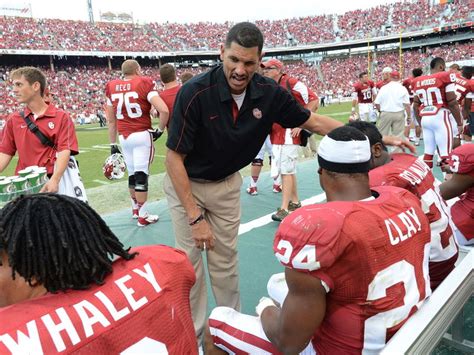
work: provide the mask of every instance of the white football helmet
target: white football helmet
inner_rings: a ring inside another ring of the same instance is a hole
[[[109,156],[106,160],[104,164],[102,169],[105,177],[110,180],[114,180],[123,178],[125,174],[126,166],[124,158],[121,153],[116,153]]]

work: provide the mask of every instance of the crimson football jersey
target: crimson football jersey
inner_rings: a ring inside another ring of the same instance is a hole
[[[353,98],[357,97],[358,103],[364,103],[364,104],[373,102],[373,94],[374,84],[370,79],[367,83],[357,82],[353,85]]]
[[[456,74],[456,97],[460,105],[468,93],[472,91],[472,80],[469,80],[463,77],[459,74]]]
[[[375,84],[377,90],[380,90],[382,87],[390,82],[390,80],[384,81],[386,80],[382,80],[378,82],[377,81],[376,86]]]
[[[456,82],[456,76],[454,73],[446,72],[440,72],[433,74],[414,78],[411,84],[412,85],[412,89],[421,102],[420,109],[420,116],[436,115],[440,108],[447,108],[446,92],[455,92],[456,88],[455,84]]]
[[[190,311],[189,292],[195,281],[194,271],[184,252],[165,246],[136,247],[132,251],[140,252],[134,259],[127,261],[120,259],[113,263],[113,273],[107,276],[103,285],[94,285],[88,290],[73,290],[51,294],[9,306],[0,309],[0,354],[16,353],[21,354],[47,354],[58,353],[97,354],[167,353],[174,354],[197,354],[197,343]]]
[[[292,95],[299,104],[304,107],[308,103],[317,99],[317,95],[303,83],[297,79],[284,74],[280,79],[279,84],[285,89],[290,91]],[[283,127],[277,123],[273,123],[270,137],[272,144],[282,145],[285,144],[294,144],[298,145],[301,141],[300,136],[292,137],[291,134],[291,129]]]
[[[451,210],[453,221],[456,226],[468,241],[474,238],[474,186],[468,189],[452,207]],[[465,174],[474,177],[474,144],[464,144],[453,150],[450,157],[450,166],[452,171],[459,174]]]
[[[377,196],[371,201],[341,201],[310,205],[299,209],[284,219],[276,234],[273,247],[277,259],[285,266],[321,279],[327,291],[325,317],[313,336],[312,342],[317,354],[359,354],[363,351],[379,352],[391,337],[405,322],[430,293],[429,278],[427,274],[430,234],[428,221],[421,208],[419,199],[408,191],[394,187],[378,187],[373,190]]]
[[[155,90],[155,85],[150,77],[138,76],[128,80],[114,80],[107,83],[106,90],[107,104],[113,107],[117,121],[117,125],[118,133],[126,137],[135,132],[145,131],[152,128],[150,113],[151,108],[150,99],[159,93]]]
[[[435,183],[435,178],[431,170],[421,159],[409,154],[401,153],[391,155],[391,162],[373,169],[369,173],[369,181],[371,187],[380,186],[395,186],[406,189],[418,197],[421,201],[423,209],[430,223],[431,231],[431,242],[429,271],[431,284],[433,290],[439,285],[454,268],[458,253],[458,249],[455,242],[453,232],[449,222],[451,217],[448,206],[440,195],[439,190]]]

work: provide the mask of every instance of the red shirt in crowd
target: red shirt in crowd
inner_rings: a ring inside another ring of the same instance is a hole
[[[44,114],[34,119],[33,114],[27,107],[24,111],[25,116],[29,116],[32,121],[37,125],[41,132],[55,144],[56,149],[43,145],[35,134],[28,129],[26,123],[17,111],[8,117],[3,130],[3,139],[0,148],[0,152],[12,156],[17,152],[19,158],[15,173],[30,166],[35,165],[47,168],[47,174],[53,174],[56,157],[56,152],[60,152],[66,150],[70,150],[72,155],[78,154],[79,150],[74,124],[67,113],[57,108],[50,103]]]

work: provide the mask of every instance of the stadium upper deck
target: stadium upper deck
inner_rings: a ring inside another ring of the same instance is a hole
[[[216,50],[232,23],[221,24],[202,22],[186,24],[170,23],[163,24],[153,23],[142,25],[100,22],[93,24],[88,22],[51,19],[37,19],[14,17],[1,17],[0,22],[0,49],[15,49],[78,51],[95,51],[158,52]],[[456,0],[449,4],[433,4],[428,0],[413,0],[398,2],[366,9],[347,12],[341,15],[324,15],[271,21],[265,20],[255,21],[264,33],[266,47],[279,47],[299,45],[328,43],[387,36],[404,32],[436,27],[468,21],[472,21],[473,16],[469,0]]]

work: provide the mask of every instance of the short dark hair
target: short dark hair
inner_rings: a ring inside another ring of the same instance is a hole
[[[440,65],[445,65],[445,60],[443,58],[439,57],[435,57],[430,63],[430,68],[433,69]]]
[[[421,68],[414,68],[412,71],[413,78],[414,77],[418,77],[422,75],[423,73],[423,69]]]
[[[364,75],[368,75],[368,73],[366,72],[361,72],[358,77],[359,77],[360,80]]]
[[[258,52],[261,53],[262,52],[264,39],[263,34],[255,24],[248,22],[241,22],[233,26],[229,31],[227,35],[225,43],[225,47],[228,48],[231,46],[232,42],[234,42],[243,47],[247,48],[258,47]]]
[[[361,121],[355,121],[348,123],[347,126],[352,127],[358,130],[368,137],[371,146],[375,145],[377,143],[384,145],[383,142],[383,137],[382,135],[374,124],[372,123]]]
[[[176,71],[173,65],[167,63],[167,64],[162,65],[159,70],[160,76],[161,81],[166,84],[172,82],[176,80]]]
[[[21,78],[23,75],[25,79],[31,86],[36,82],[40,82],[40,94],[42,98],[46,89],[47,83],[46,75],[38,68],[34,67],[30,67],[21,67],[11,72],[10,77],[12,80],[17,78]]]
[[[193,73],[189,72],[185,72],[183,73],[182,73],[180,77],[182,84],[183,84],[190,80],[194,76]]]
[[[89,205],[75,198],[57,194],[47,193],[21,196],[7,204],[1,211],[0,218],[0,250],[6,253],[14,280],[16,272],[25,279],[30,285],[41,284],[50,292],[64,291],[70,289],[87,289],[93,284],[102,284],[105,277],[112,272],[112,260],[115,254],[129,261],[137,254],[128,252],[102,219]]]
[[[474,71],[474,66],[463,66],[462,69],[462,76],[467,79],[471,79],[473,75]]]

